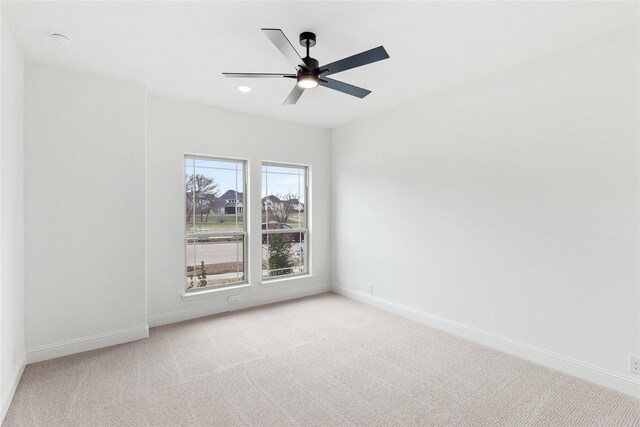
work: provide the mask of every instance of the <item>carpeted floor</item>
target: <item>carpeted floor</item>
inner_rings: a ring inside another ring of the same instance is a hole
[[[149,339],[27,366],[3,426],[115,426],[218,425],[372,426],[463,425],[486,426],[553,425],[640,426],[640,400],[490,349],[331,293],[152,329]]]

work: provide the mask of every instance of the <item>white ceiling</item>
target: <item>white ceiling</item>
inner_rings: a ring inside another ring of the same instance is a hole
[[[49,64],[144,83],[152,93],[275,118],[331,128],[434,92],[586,42],[604,35],[638,25],[638,2],[157,2],[56,2],[2,1],[2,10],[26,59]],[[262,27],[281,28],[299,50],[298,33],[311,30],[317,34],[318,43],[311,53],[324,64],[383,44],[391,59],[334,75],[333,78],[372,90],[372,94],[362,100],[324,88],[306,91],[296,106],[281,105],[294,84],[290,79],[267,79],[243,80],[223,78],[221,72],[290,72],[292,67],[260,31]],[[69,46],[56,45],[49,37],[50,32],[62,32],[74,38]],[[254,90],[244,95],[235,89],[240,85],[248,85]]]

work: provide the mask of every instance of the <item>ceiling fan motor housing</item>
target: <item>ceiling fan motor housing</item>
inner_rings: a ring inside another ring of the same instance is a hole
[[[305,64],[309,67],[309,71],[311,71],[315,70],[319,68],[319,62],[317,59],[309,57],[305,57],[304,60]]]
[[[300,36],[299,41],[301,46],[306,47],[307,47],[307,42],[309,43],[309,47],[314,47],[316,44],[316,36],[314,33],[310,32],[304,32],[300,34]]]

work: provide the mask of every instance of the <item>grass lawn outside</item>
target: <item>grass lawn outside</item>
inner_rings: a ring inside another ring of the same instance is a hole
[[[196,215],[196,220],[194,230],[202,232],[231,231],[242,230],[244,218],[242,215],[203,215],[201,223],[200,221],[200,217]],[[189,223],[188,227],[192,225]]]

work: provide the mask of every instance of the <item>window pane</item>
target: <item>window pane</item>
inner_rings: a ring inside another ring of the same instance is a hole
[[[262,262],[263,278],[282,276],[296,274],[306,273],[306,245],[305,240],[306,232],[299,232],[297,233],[263,233],[262,238]]]
[[[244,281],[244,236],[218,236],[216,237],[187,239],[187,245],[186,256],[187,260],[186,279],[187,289],[192,289],[224,285]]]
[[[306,167],[262,165],[262,229],[307,228],[305,207],[306,201]]]
[[[244,164],[232,161],[226,161],[202,159],[187,159],[185,160],[186,222],[186,230],[187,234],[200,233],[214,233],[218,231],[244,231]]]

